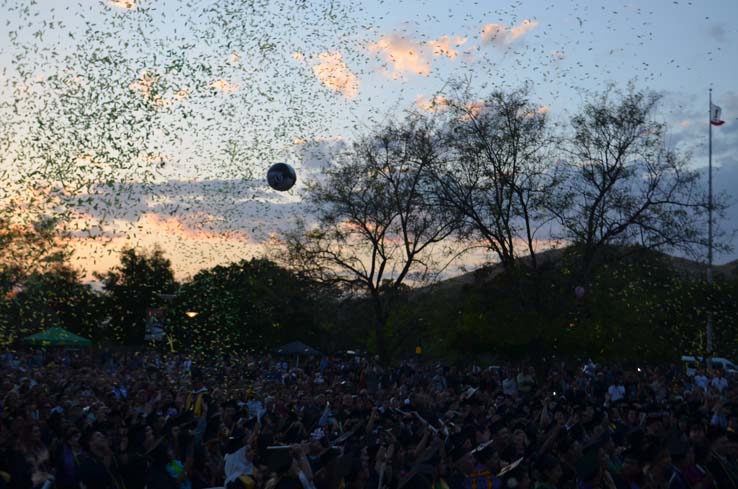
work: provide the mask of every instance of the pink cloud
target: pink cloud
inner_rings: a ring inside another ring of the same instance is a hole
[[[359,82],[358,78],[348,67],[344,61],[341,52],[322,52],[317,55],[318,63],[312,67],[315,75],[321,83],[332,91],[340,93],[345,97],[349,99],[355,98],[358,93],[359,87]],[[296,60],[303,60],[302,54],[299,56]]]
[[[501,23],[491,23],[484,25],[480,34],[481,39],[483,44],[488,44],[492,43],[498,46],[506,46],[521,38],[530,31],[534,29],[538,26],[538,21],[526,19],[516,26],[509,27]]]
[[[458,55],[458,48],[467,42],[467,37],[453,37],[445,35],[433,40],[425,42],[432,50],[433,56],[445,56],[451,59],[455,59]]]
[[[439,112],[446,109],[448,107],[449,101],[447,98],[441,95],[436,95],[430,98],[423,95],[417,95],[415,99],[415,104],[420,110],[431,113],[435,112]]]
[[[402,77],[404,73],[408,73],[417,74],[423,76],[429,76],[431,67],[431,60],[432,55],[424,44],[420,43],[397,34],[390,35],[381,37],[377,42],[368,45],[368,51],[379,55],[394,68],[392,72],[387,71],[391,78],[396,79]]]
[[[128,10],[133,10],[136,8],[136,4],[134,0],[109,0],[109,5]]]
[[[224,79],[217,79],[212,82],[209,86],[213,89],[226,93],[232,93],[238,91],[238,84],[230,82]]]

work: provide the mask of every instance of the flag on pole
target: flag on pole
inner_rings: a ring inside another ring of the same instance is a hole
[[[710,103],[710,122],[712,125],[719,126],[725,123],[721,118],[721,108],[714,104]]]

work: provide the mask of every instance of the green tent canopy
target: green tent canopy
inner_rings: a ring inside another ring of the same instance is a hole
[[[92,345],[91,340],[74,334],[62,328],[53,327],[41,332],[23,338],[22,343],[26,345],[41,346],[67,346],[88,347]]]

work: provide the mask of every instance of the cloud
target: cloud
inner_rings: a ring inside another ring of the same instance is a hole
[[[242,229],[223,229],[219,224],[222,218],[213,214],[201,211],[187,213],[181,216],[166,216],[155,213],[143,213],[137,224],[153,234],[191,240],[234,240],[249,241],[249,235]]]
[[[313,178],[322,178],[322,170],[328,167],[339,157],[340,153],[344,151],[347,145],[346,141],[340,136],[328,136],[326,137],[318,137],[308,140],[303,138],[293,141],[297,148],[297,154],[300,162],[299,166],[302,170],[303,180]]]
[[[212,82],[209,86],[213,89],[226,93],[232,93],[237,91],[239,87],[237,83],[232,83],[227,80],[223,79],[217,79]]]
[[[148,70],[143,70],[139,78],[135,81],[129,84],[129,89],[133,91],[138,92],[143,96],[147,98],[152,96],[154,86],[158,83],[160,76],[153,72]]]
[[[345,97],[349,99],[355,98],[358,93],[359,87],[359,81],[357,76],[349,70],[340,52],[322,52],[317,55],[318,63],[313,66],[313,71],[315,75],[321,83],[332,91],[340,93]],[[303,59],[302,55],[296,58],[298,61]]]
[[[434,56],[444,56],[454,60],[458,55],[457,47],[458,48],[467,42],[467,37],[453,37],[445,35],[433,40],[427,41],[426,45],[430,47]]]
[[[464,121],[468,121],[479,116],[487,105],[484,100],[477,100],[468,102],[464,105],[465,109],[465,114],[460,119]]]
[[[430,98],[421,94],[416,96],[415,101],[415,105],[422,111],[431,113],[443,111],[448,107],[449,101],[447,98],[441,95],[436,95]]]
[[[490,23],[483,26],[480,35],[481,40],[483,44],[493,44],[502,47],[510,45],[515,41],[523,37],[524,35],[538,26],[538,21],[526,19],[516,26],[509,27],[501,23]]]
[[[240,64],[241,59],[241,55],[236,51],[232,51],[229,56],[228,59],[228,64],[232,65],[236,65]]]
[[[380,55],[386,63],[390,64],[393,68],[392,72],[386,71],[389,76],[394,79],[400,78],[406,73],[410,73],[425,76],[429,76],[431,67],[431,59],[432,55],[426,45],[396,34],[381,37],[377,42],[368,44],[369,52]]]
[[[110,0],[109,3],[112,6],[128,10],[132,10],[136,9],[136,4],[134,0]]]

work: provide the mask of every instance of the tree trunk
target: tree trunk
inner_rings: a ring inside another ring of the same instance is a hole
[[[375,333],[377,344],[377,352],[379,356],[380,361],[383,365],[387,365],[389,361],[386,343],[385,332],[386,334],[386,320],[378,316],[375,320]]]
[[[377,346],[377,353],[379,356],[381,363],[386,365],[389,361],[388,352],[386,342],[386,327],[389,317],[387,304],[383,304],[383,298],[379,290],[373,289],[371,295],[373,303],[374,313],[375,334]]]

